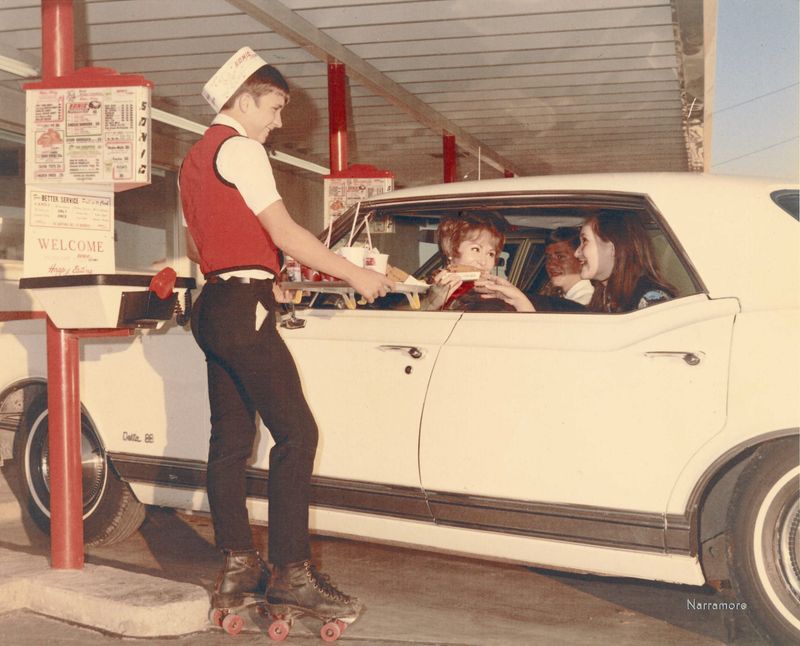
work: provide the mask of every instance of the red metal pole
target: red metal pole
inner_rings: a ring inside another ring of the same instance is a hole
[[[348,168],[348,143],[346,101],[346,67],[339,63],[330,63],[328,67],[328,93],[329,129],[330,171],[333,176]]]
[[[46,80],[74,73],[73,0],[42,0],[41,8],[42,14],[42,55],[43,79]]]
[[[51,534],[51,567],[59,569],[81,569],[84,563],[83,538],[82,472],[81,457],[78,338],[66,330],[60,330],[47,318],[48,401],[49,416],[48,420],[49,450]],[[72,74],[74,70],[73,0],[42,0],[42,53],[43,79],[47,80]]]
[[[59,569],[81,569],[84,563],[83,540],[83,521],[79,378],[79,338],[66,330],[58,329],[48,316],[47,322],[48,405],[51,537],[51,567]]]
[[[444,183],[450,183],[456,181],[457,166],[456,161],[456,151],[455,136],[448,134],[443,134],[443,161]]]

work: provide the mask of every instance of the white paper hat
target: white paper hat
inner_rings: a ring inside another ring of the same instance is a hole
[[[205,99],[217,113],[250,75],[267,63],[249,47],[243,47],[231,56],[203,87],[202,95]]]

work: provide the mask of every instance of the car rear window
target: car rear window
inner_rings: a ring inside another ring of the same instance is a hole
[[[790,215],[796,220],[800,221],[800,208],[799,204],[800,200],[800,191],[789,189],[788,189],[771,192],[771,197],[775,203]]]

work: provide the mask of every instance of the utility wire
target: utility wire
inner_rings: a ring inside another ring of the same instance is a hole
[[[726,111],[752,102],[771,95],[787,90],[800,84],[800,81],[787,86],[762,94],[741,102],[713,111],[715,115]]]
[[[712,167],[716,167],[750,156],[776,147],[790,142],[799,138],[798,136],[795,136],[776,143],[729,159],[722,162],[712,163]]]

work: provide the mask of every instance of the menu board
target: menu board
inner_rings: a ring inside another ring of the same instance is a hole
[[[112,191],[90,191],[78,189],[61,190],[57,187],[28,186],[26,198],[24,273],[25,277],[60,276],[82,274],[115,273],[114,233],[114,195]]]
[[[150,88],[143,86],[124,86],[120,87],[104,87],[29,89],[26,93],[26,183],[67,184],[113,184],[116,191],[149,184],[150,180]]]
[[[326,227],[334,220],[357,202],[367,200],[373,197],[392,190],[394,181],[393,177],[325,177],[324,182],[324,227]]]

